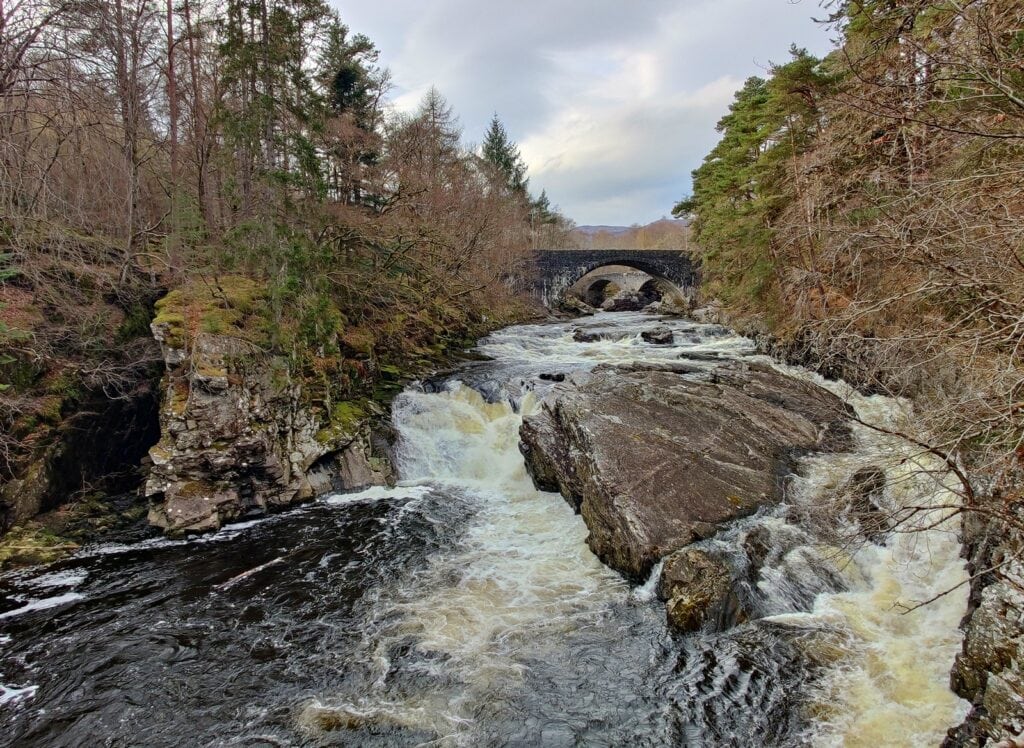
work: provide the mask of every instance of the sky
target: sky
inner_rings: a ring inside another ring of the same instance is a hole
[[[414,109],[431,86],[436,86],[455,109],[468,142],[479,143],[496,112],[528,164],[531,191],[535,196],[544,188],[554,205],[579,224],[641,225],[670,214],[672,206],[690,190],[690,174],[718,139],[714,127],[743,81],[751,75],[764,75],[770,63],[786,61],[791,43],[821,55],[830,48],[828,29],[812,20],[825,14],[816,0],[522,0],[499,3],[489,0],[331,0],[352,32],[366,34],[380,49],[380,63],[393,72],[392,105],[401,110]]]

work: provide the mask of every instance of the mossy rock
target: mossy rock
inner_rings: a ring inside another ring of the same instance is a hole
[[[78,549],[78,544],[56,534],[35,522],[29,522],[23,525],[14,527],[0,539],[0,569],[21,566],[52,563]]]
[[[206,481],[197,480],[182,483],[175,496],[182,499],[193,498],[200,498],[210,496],[216,493],[217,489]]]
[[[364,357],[369,357],[373,355],[374,349],[376,344],[376,340],[372,332],[365,328],[359,327],[349,327],[341,334],[340,339],[345,348],[357,355]]]
[[[354,436],[362,424],[372,411],[370,404],[363,400],[347,400],[335,404],[329,414],[329,423],[315,435],[316,441],[322,444],[328,444],[341,438]]]

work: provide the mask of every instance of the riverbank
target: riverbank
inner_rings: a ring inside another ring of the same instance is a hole
[[[149,341],[162,365],[152,366],[144,384],[125,394],[97,392],[84,402],[70,399],[54,422],[37,422],[37,436],[25,442],[40,445],[22,458],[17,478],[4,483],[0,508],[0,568],[53,561],[83,545],[109,538],[144,538],[149,524],[173,533],[209,531],[232,519],[280,509],[336,488],[353,488],[389,481],[390,402],[408,381],[456,364],[482,334],[538,313],[513,297],[491,305],[486,314],[469,305],[437,305],[414,315],[399,313],[386,325],[351,322],[336,309],[324,311],[325,323],[335,325],[314,342],[281,333],[296,321],[274,322],[265,296],[270,290],[245,277],[201,278],[158,299],[151,314]],[[105,481],[109,472],[121,477],[115,482]],[[97,465],[91,473],[78,465]]]
[[[1024,660],[1024,571],[1019,562],[1024,539],[1014,519],[1021,509],[1014,503],[1014,484],[998,485],[987,479],[983,468],[975,475],[974,466],[986,467],[984,444],[967,443],[965,453],[956,458],[971,483],[977,505],[963,510],[959,538],[969,577],[969,594],[961,622],[962,646],[949,678],[952,690],[973,705],[963,723],[951,729],[943,744],[948,748],[975,748],[1024,736],[1024,684],[1014,664]],[[904,392],[925,412],[924,424],[936,420],[926,415],[934,405],[935,382],[927,379],[929,369],[917,366],[897,371],[885,358],[883,341],[858,340],[856,335],[838,340],[826,334],[822,328],[807,328],[781,337],[772,333],[757,315],[734,316],[718,304],[696,310],[697,319],[732,326],[755,341],[760,351],[790,365],[808,368],[830,379],[843,379],[865,394]],[[925,444],[932,440],[921,424],[913,424],[905,433]],[[952,502],[963,506],[962,485]]]

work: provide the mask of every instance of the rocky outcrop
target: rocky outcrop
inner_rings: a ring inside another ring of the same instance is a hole
[[[850,412],[842,401],[813,384],[788,377],[766,366],[732,363],[701,377],[663,367],[599,367],[588,375],[578,375],[555,387],[538,412],[525,418],[520,433],[527,466],[539,488],[559,491],[580,512],[590,531],[587,544],[605,563],[636,581],[645,577],[657,560],[717,531],[718,525],[782,500],[786,476],[792,472],[794,457],[805,451],[847,449],[850,437],[845,421]]]
[[[1013,555],[1019,556],[1020,538],[971,517],[967,523],[968,548],[973,551],[969,567],[977,575],[972,583],[971,610],[965,621],[963,646],[951,673],[951,686],[956,693],[973,704],[966,722],[951,731],[944,745],[948,748],[972,748],[988,745],[1024,745],[1024,676],[1020,670],[1024,658],[1024,567]],[[1003,538],[1002,542],[994,542],[996,537]]]
[[[275,510],[334,489],[356,489],[388,482],[391,473],[383,452],[371,448],[368,422],[375,413],[373,404],[314,402],[301,382],[292,381],[286,362],[266,356],[252,344],[232,336],[198,333],[187,356],[159,322],[153,324],[153,333],[162,346],[167,367],[161,411],[161,439],[150,451],[152,467],[145,491],[151,502],[150,521],[172,534],[213,530],[240,516]]]

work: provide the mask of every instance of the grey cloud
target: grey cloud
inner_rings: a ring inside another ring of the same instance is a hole
[[[547,189],[553,201],[580,223],[641,223],[663,216],[689,188],[690,174],[715,139],[714,124],[725,111],[731,93],[748,75],[763,74],[770,61],[784,61],[792,41],[820,53],[828,48],[828,32],[810,20],[819,7],[810,0],[636,0],[629,2],[602,0],[522,0],[514,5],[470,0],[393,0],[375,3],[334,0],[352,30],[368,34],[382,50],[382,62],[393,70],[398,103],[410,106],[429,85],[436,85],[452,103],[470,140],[479,140],[493,112],[497,111],[528,159],[533,190]]]

